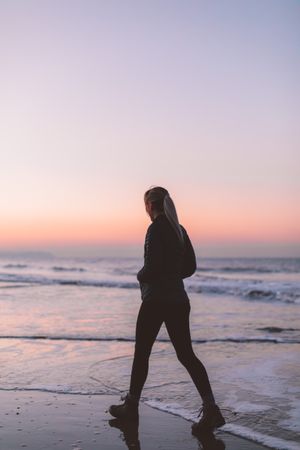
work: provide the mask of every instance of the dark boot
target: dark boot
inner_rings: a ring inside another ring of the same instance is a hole
[[[138,420],[138,407],[139,403],[138,399],[137,399],[129,394],[127,394],[124,398],[124,403],[120,405],[111,405],[109,409],[110,414],[115,417],[120,419],[129,420]]]
[[[220,411],[219,407],[215,404],[210,404],[205,406],[201,409],[200,414],[202,413],[202,416],[198,423],[194,423],[192,426],[192,433],[197,434],[212,431],[216,428],[223,426],[225,424],[225,420]]]

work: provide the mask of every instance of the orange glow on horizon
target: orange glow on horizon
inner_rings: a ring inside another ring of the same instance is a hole
[[[130,216],[118,218],[94,219],[56,219],[8,220],[0,224],[0,247],[5,248],[13,246],[22,246],[56,244],[60,245],[95,244],[121,244],[142,243],[144,239],[147,228],[151,223],[149,218],[140,216],[134,218]],[[256,216],[251,213],[241,215],[208,213],[201,217],[193,215],[185,216],[181,222],[188,231],[192,241],[223,242],[231,241],[235,242],[242,241],[246,242],[261,241],[300,242],[300,235],[298,222],[283,214],[279,217],[272,217],[268,214]]]
[[[106,243],[128,243],[134,240],[138,241],[137,236],[142,236],[144,231],[142,224],[126,224],[123,220],[107,222],[101,221],[70,221],[66,220],[56,221],[50,221],[37,220],[15,223],[0,224],[0,246],[5,247],[20,245],[53,244],[61,244]]]

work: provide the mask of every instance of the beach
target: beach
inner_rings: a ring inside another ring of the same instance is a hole
[[[120,425],[114,424],[114,420],[106,411],[109,405],[119,401],[119,397],[108,395],[84,395],[10,391],[1,393],[0,433],[0,449],[15,450],[25,448],[32,450],[52,449],[61,450],[69,449],[74,450],[119,450],[129,448],[148,450],[162,449],[167,450],[219,449],[238,450],[260,450],[266,447],[221,431],[215,432],[215,440],[193,436],[190,429],[191,423],[176,416],[159,411],[142,404],[140,408],[140,418],[138,426],[133,423]]]
[[[0,302],[1,306],[0,351],[1,450],[16,449],[24,445],[31,449],[54,448],[125,448],[121,430],[109,426],[110,417],[105,411],[111,403],[118,403],[121,395],[128,391],[135,338],[135,323],[141,300],[136,274],[143,261],[137,258],[68,259],[55,257],[0,259]],[[191,304],[191,334],[194,351],[207,369],[216,399],[226,419],[226,425],[217,432],[228,448],[255,448],[260,445],[282,450],[300,449],[299,351],[300,347],[299,313],[300,284],[298,259],[245,259],[198,260],[197,274],[184,282]],[[201,400],[187,372],[179,362],[163,325],[153,348],[148,378],[142,393],[140,434],[141,448],[146,449],[154,435],[157,448],[203,448],[190,431],[191,422],[196,420],[201,406]]]

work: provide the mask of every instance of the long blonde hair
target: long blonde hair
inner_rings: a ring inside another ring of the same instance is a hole
[[[181,244],[184,244],[184,238],[182,229],[179,223],[175,205],[167,190],[165,188],[158,186],[153,186],[144,193],[144,199],[145,203],[150,202],[155,210],[160,213],[164,213],[175,231],[178,237]]]

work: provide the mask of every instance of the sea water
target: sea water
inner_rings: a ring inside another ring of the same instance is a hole
[[[2,257],[0,261],[0,390],[36,390],[83,395],[121,394],[128,391],[134,346],[135,322],[141,300],[136,274],[143,264],[141,258],[116,258],[72,259],[34,256]],[[300,449],[300,375],[299,364],[300,330],[300,259],[198,259],[198,269],[192,277],[184,281],[191,303],[191,333],[194,351],[206,367],[216,399],[227,421],[224,430],[252,439],[278,449]],[[179,364],[164,325],[154,345],[150,361],[149,374],[143,392],[142,400],[151,406],[195,421],[202,403],[187,371]]]

